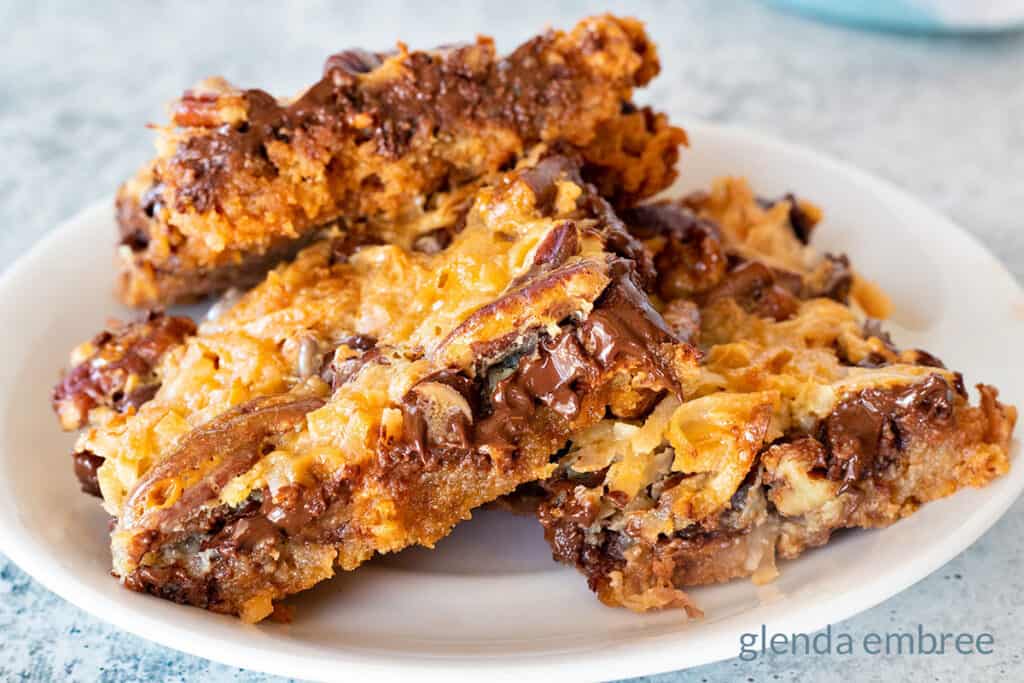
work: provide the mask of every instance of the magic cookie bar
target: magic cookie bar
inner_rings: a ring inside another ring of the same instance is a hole
[[[215,78],[188,92],[173,106],[170,125],[159,129],[158,156],[120,189],[117,199],[121,298],[128,304],[144,306],[188,301],[235,286],[244,288],[258,283],[270,267],[295,253],[325,227],[335,225],[365,241],[394,242],[407,249],[420,245],[428,250],[447,243],[460,224],[439,224],[430,219],[437,203],[473,196],[467,183],[511,167],[536,142],[579,151],[585,160],[584,176],[617,203],[626,204],[661,190],[674,179],[673,165],[685,135],[659,115],[631,105],[632,88],[646,84],[658,71],[657,55],[640,22],[605,15],[584,20],[569,32],[550,31],[529,41],[504,58],[497,58],[492,40],[429,51],[410,51],[402,44],[396,53],[377,54],[354,49],[328,58],[322,79],[292,101],[278,100],[261,90],[241,90]]]
[[[612,414],[624,419],[641,415],[666,394],[676,395],[696,366],[696,350],[677,339],[643,293],[653,274],[645,254],[569,158],[530,159],[476,193],[462,229],[446,249],[430,255],[392,245],[355,248],[340,234],[307,247],[292,264],[277,269],[227,311],[163,354],[155,371],[156,393],[140,405],[98,405],[91,410],[75,451],[99,464],[96,475],[106,511],[118,519],[112,533],[113,571],[128,588],[256,621],[271,614],[274,602],[382,553],[417,544],[431,546],[476,507],[553,471],[551,456],[575,433]]]
[[[934,356],[919,350],[899,351],[874,321],[866,320],[857,309],[886,310],[887,302],[877,289],[853,275],[845,258],[816,256],[805,245],[818,215],[816,207],[792,199],[759,203],[742,181],[717,182],[712,193],[640,208],[623,216],[654,253],[662,295],[687,296],[669,301],[663,312],[678,334],[699,344],[704,353],[700,374],[683,401],[668,395],[642,420],[608,419],[576,435],[553,476],[544,483],[538,513],[556,558],[579,568],[603,602],[640,611],[673,606],[699,614],[685,588],[747,576],[763,582],[776,576],[775,558],[793,558],[847,527],[886,527],[932,501],[968,486],[982,487],[1007,471],[1016,410],[999,402],[995,388],[978,384],[980,404],[971,406],[960,374],[946,369]]]

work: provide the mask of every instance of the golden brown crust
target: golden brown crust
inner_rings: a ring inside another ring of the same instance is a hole
[[[641,250],[570,158],[532,156],[516,170],[479,188],[464,216],[465,225],[446,249],[429,255],[390,245],[355,248],[338,234],[311,246],[162,358],[157,395],[130,415],[98,414],[76,449],[105,459],[97,474],[107,510],[119,520],[111,536],[115,572],[128,587],[254,621],[271,614],[273,602],[330,576],[336,567],[352,569],[377,552],[393,552],[411,544],[433,545],[478,506],[551,472],[550,458],[574,432],[602,419],[610,409],[625,416],[682,385],[696,365],[696,349],[678,341],[641,292]]]
[[[459,188],[508,167],[538,142],[579,152],[586,163],[585,173],[610,198],[627,203],[656,192],[672,182],[678,146],[686,140],[683,132],[649,110],[636,111],[629,102],[634,87],[644,85],[658,70],[657,54],[638,21],[607,15],[584,20],[569,32],[548,31],[499,60],[491,40],[428,52],[399,51],[385,56],[354,50],[328,59],[323,79],[290,103],[279,102],[261,90],[239,90],[215,78],[186,93],[173,108],[171,126],[162,129],[156,158],[121,188],[116,202],[121,233],[121,297],[132,306],[187,301],[233,286],[251,286],[275,262],[297,251],[297,244],[331,223],[409,248],[432,230],[453,228],[416,220]]]

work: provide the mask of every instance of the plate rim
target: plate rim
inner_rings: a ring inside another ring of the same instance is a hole
[[[645,675],[694,667],[736,657],[739,644],[720,636],[698,653],[665,645],[686,644],[687,629],[662,634],[634,637],[610,647],[565,653],[461,656],[388,653],[384,655],[340,647],[325,654],[263,650],[257,639],[225,645],[220,639],[196,637],[186,622],[169,622],[145,610],[127,610],[104,594],[95,591],[73,573],[46,559],[53,550],[35,539],[17,521],[16,499],[7,481],[0,481],[0,489],[9,494],[0,498],[0,552],[48,590],[99,619],[141,638],[188,654],[246,669],[289,677],[329,680],[343,668],[346,676],[412,675],[433,681],[472,674],[504,679],[549,675],[557,666],[560,677],[574,680]],[[811,632],[861,613],[909,588],[967,549],[1002,517],[1024,490],[1024,467],[1015,462],[1010,472],[985,490],[994,491],[956,531],[939,543],[929,543],[905,561],[809,609],[801,610],[790,600],[760,606],[706,626],[704,637],[713,638],[714,631],[734,631],[728,626],[736,618],[753,611],[779,632]],[[965,239],[971,249],[993,265],[995,272],[1018,295],[1024,297],[1020,284],[994,254],[973,234],[890,181],[812,149],[741,126],[679,118],[693,140],[726,136],[741,146],[769,148],[779,155],[795,157],[856,181],[895,206],[906,207]],[[12,283],[33,270],[37,261],[56,243],[81,230],[80,226],[112,212],[112,197],[91,203],[33,244],[0,274],[0,294],[10,289]]]

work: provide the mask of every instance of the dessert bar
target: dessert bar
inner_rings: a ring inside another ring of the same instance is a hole
[[[92,392],[81,398],[78,377],[99,374],[116,363],[115,351],[138,355],[139,338],[154,330],[153,318],[77,351],[78,362],[55,392],[55,405],[66,426],[86,425],[74,451],[76,460],[88,460],[106,510],[116,519],[111,536],[114,573],[128,588],[256,621],[271,615],[276,601],[380,554],[415,544],[432,546],[475,508],[553,471],[552,457],[574,433],[608,416],[637,417],[666,395],[677,395],[696,367],[696,350],[675,336],[643,292],[654,281],[650,260],[593,186],[582,181],[576,161],[539,149],[516,169],[480,187],[463,218],[465,225],[447,248],[431,255],[393,245],[359,246],[340,231],[301,251],[294,262],[277,268],[219,317],[205,322],[181,343],[163,347],[157,366],[143,373],[150,399],[139,403]]]
[[[777,558],[789,559],[827,542],[838,529],[884,527],[910,514],[923,504],[969,486],[982,487],[1007,471],[1016,410],[999,402],[995,388],[978,384],[979,404],[971,405],[962,377],[924,350],[899,350],[864,310],[886,311],[889,304],[877,287],[855,276],[845,258],[816,256],[806,245],[819,210],[792,197],[775,202],[758,201],[742,181],[726,178],[709,193],[638,208],[623,215],[633,232],[647,243],[658,266],[658,290],[669,300],[662,312],[677,333],[700,347],[704,355],[696,382],[686,386],[684,400],[669,394],[642,420],[607,419],[575,436],[552,477],[542,483],[537,511],[556,559],[578,567],[603,602],[637,611],[678,606],[695,615],[701,613],[685,589],[747,576],[761,582],[775,578]]]
[[[435,249],[448,243],[460,224],[437,223],[434,209],[442,202],[469,201],[474,182],[511,167],[536,143],[558,146],[583,155],[585,177],[616,204],[625,205],[663,189],[675,176],[673,166],[686,135],[659,114],[632,106],[633,88],[646,84],[659,70],[656,52],[639,21],[602,15],[582,21],[570,31],[547,31],[500,59],[490,38],[430,51],[411,51],[402,44],[390,54],[351,50],[329,57],[321,79],[293,100],[279,100],[261,90],[236,88],[221,79],[210,79],[184,94],[172,107],[170,124],[158,128],[157,156],[119,190],[116,203],[119,228],[120,295],[127,304],[145,306],[187,302],[234,287],[246,288],[259,282],[271,266],[292,256],[326,228],[334,227],[363,241],[391,242],[407,248]]]

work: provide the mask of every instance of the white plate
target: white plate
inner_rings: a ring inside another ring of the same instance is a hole
[[[78,493],[68,455],[73,439],[59,432],[49,408],[49,388],[72,345],[96,332],[109,314],[124,314],[112,298],[111,244],[114,232],[111,202],[106,201],[81,213],[45,239],[0,279],[0,488],[0,549],[42,584],[74,604],[130,632],[182,651],[234,665],[289,676],[322,680],[401,672],[435,680],[463,676],[516,679],[557,674],[564,679],[601,679],[639,675],[688,667],[738,655],[740,633],[768,630],[787,633],[814,630],[871,607],[921,579],[966,548],[996,521],[1024,488],[1024,466],[986,489],[961,492],[884,531],[841,534],[833,543],[784,566],[777,582],[758,588],[745,581],[693,591],[707,617],[689,623],[676,611],[641,616],[601,606],[574,570],[553,564],[535,520],[481,512],[431,552],[417,548],[346,574],[295,600],[298,615],[293,624],[255,626],[123,590],[109,575],[106,520],[95,501]],[[689,126],[693,147],[684,157],[685,190],[702,187],[719,174],[744,174],[765,197],[792,190],[823,205],[828,218],[815,239],[819,248],[847,252],[861,271],[877,279],[895,298],[894,336],[900,344],[926,347],[973,381],[996,382],[1011,403],[1024,399],[1024,364],[1009,361],[1024,344],[1024,295],[1003,267],[961,229],[888,184],[846,166],[752,133],[701,124]]]

